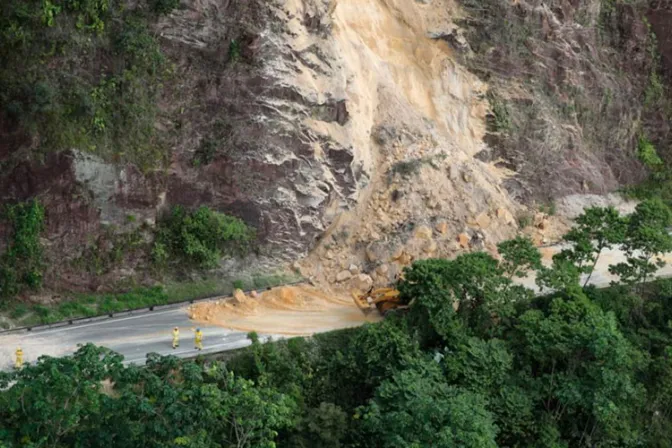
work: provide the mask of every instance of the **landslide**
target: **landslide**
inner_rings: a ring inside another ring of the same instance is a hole
[[[463,250],[484,249],[494,252],[494,244],[523,229],[540,245],[552,241],[569,224],[561,212],[595,200],[586,193],[603,194],[643,179],[648,173],[637,157],[637,140],[646,133],[667,158],[666,113],[657,46],[666,60],[670,28],[655,19],[648,28],[644,15],[661,16],[668,6],[612,0],[568,1],[443,0],[421,1],[383,0],[201,0],[177,3],[161,13],[150,9],[165,2],[109,2],[116,8],[99,16],[110,25],[97,30],[77,25],[79,13],[65,8],[44,22],[40,2],[27,2],[39,9],[30,26],[63,44],[39,49],[48,68],[47,86],[57,86],[57,94],[42,95],[45,80],[28,77],[32,97],[16,90],[20,104],[41,106],[30,110],[31,121],[17,119],[15,104],[0,111],[0,203],[9,204],[37,198],[45,207],[45,285],[52,291],[118,288],[157,280],[149,248],[157,222],[176,205],[192,210],[202,206],[237,217],[256,230],[258,250],[244,258],[226,258],[211,274],[223,276],[282,269],[289,265],[316,282],[337,283],[344,291],[389,283],[415,258],[450,257]],[[124,85],[106,82],[129,67],[144,75],[126,95],[113,95]],[[153,58],[128,58],[122,50],[150,49],[162,66],[144,67]],[[94,107],[60,108],[62,98],[94,99]],[[6,74],[22,64],[16,54],[4,50]],[[87,81],[75,91],[51,76]],[[115,41],[119,26],[137,40]],[[115,130],[110,135],[101,126],[101,116]],[[142,109],[128,107],[140,93]],[[74,122],[64,111],[81,111]],[[5,5],[2,20],[14,17]]]
[[[275,335],[305,336],[338,329],[359,326],[366,322],[375,322],[380,320],[380,316],[375,312],[365,316],[353,303],[352,298],[341,291],[315,287],[303,284],[301,285],[280,287],[247,296],[240,290],[236,290],[232,298],[224,298],[214,302],[206,302],[193,305],[188,310],[189,318],[204,324],[216,325],[235,330]]]

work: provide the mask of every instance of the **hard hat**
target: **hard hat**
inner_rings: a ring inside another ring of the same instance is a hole
[[[198,328],[195,330],[200,332],[201,331],[200,328]]]

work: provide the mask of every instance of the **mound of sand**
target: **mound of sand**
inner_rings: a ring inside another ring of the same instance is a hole
[[[235,291],[233,297],[211,302],[192,305],[188,311],[190,318],[199,322],[242,331],[254,331],[267,334],[294,335],[309,335],[314,333],[357,326],[367,322],[374,322],[381,318],[374,313],[366,316],[359,310],[350,297],[336,292],[307,285],[278,287],[262,293],[256,297],[247,296],[240,290]]]

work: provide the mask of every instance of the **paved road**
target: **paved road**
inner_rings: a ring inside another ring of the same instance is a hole
[[[173,354],[182,357],[194,356],[197,352],[193,346],[193,330],[196,326],[187,316],[186,307],[152,312],[88,323],[57,328],[10,333],[0,336],[0,369],[6,369],[12,366],[16,347],[20,345],[24,352],[25,361],[32,362],[40,355],[60,356],[74,352],[79,344],[89,342],[110,348],[124,355],[126,363],[144,364],[147,353]],[[247,346],[249,342],[245,333],[232,331],[220,327],[200,325],[204,335],[204,349],[201,353],[210,353],[230,350]],[[176,326],[180,327],[180,347],[173,351],[171,330]]]
[[[618,277],[609,273],[609,266],[617,264],[626,261],[626,257],[622,251],[618,249],[606,249],[601,253],[594,271],[590,278],[589,284],[593,285],[600,288],[608,287],[612,281],[618,281]],[[540,249],[543,259],[543,263],[547,266],[552,265],[552,256],[567,246],[557,245],[551,247],[547,247]],[[672,277],[672,254],[667,254],[661,258],[667,263],[664,267],[656,272],[655,277],[662,278]],[[541,292],[535,282],[536,274],[532,274],[527,277],[516,281],[537,292]],[[586,280],[587,276],[583,275],[581,281],[581,285]]]
[[[23,349],[26,362],[33,362],[41,355],[61,356],[74,352],[79,344],[89,342],[110,348],[124,355],[126,363],[144,364],[147,353],[172,354],[182,357],[194,356],[197,352],[193,348],[193,333],[194,323],[188,318],[186,307],[150,312],[100,321],[57,328],[9,333],[0,336],[0,369],[10,368],[13,364],[15,348],[20,345]],[[204,335],[204,353],[220,352],[244,347],[250,344],[245,333],[227,330],[221,327],[201,325]],[[610,281],[616,279],[608,273],[608,266],[624,260],[623,254],[617,250],[608,250],[602,255],[590,283],[600,287],[608,286]],[[174,351],[171,346],[171,331],[174,326],[181,327],[181,347]],[[672,255],[665,257],[667,265],[657,273],[657,277],[672,277]],[[550,264],[552,255],[559,251],[559,247],[542,248],[545,263]],[[531,289],[538,290],[534,283],[534,275],[518,281]]]

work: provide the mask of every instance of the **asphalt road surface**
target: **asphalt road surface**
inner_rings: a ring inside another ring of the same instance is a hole
[[[122,354],[126,363],[144,364],[147,353],[155,352],[164,355],[171,354],[181,357],[190,357],[198,354],[193,345],[194,331],[196,324],[188,318],[186,307],[155,311],[92,322],[39,330],[10,332],[0,335],[0,369],[7,369],[13,367],[15,350],[19,345],[23,349],[25,362],[34,362],[40,355],[61,356],[75,352],[78,344],[91,343],[112,349]],[[204,349],[201,353],[215,353],[244,347],[250,344],[245,332],[233,331],[219,327],[200,324],[204,337]],[[608,286],[610,281],[617,279],[608,272],[608,266],[625,260],[623,253],[616,249],[604,251],[589,282],[599,287]],[[664,257],[667,265],[656,273],[656,277],[672,277],[672,254]],[[545,264],[550,264],[552,255],[559,252],[560,246],[541,249]],[[179,348],[173,351],[171,331],[175,326],[179,326],[181,335]],[[535,284],[534,275],[517,280],[526,286],[539,292]],[[263,340],[273,335],[263,335]]]
[[[75,352],[78,344],[91,343],[109,348],[122,354],[126,363],[144,364],[147,353],[155,352],[164,355],[172,354],[181,357],[195,356],[199,352],[194,349],[194,337],[195,323],[189,319],[185,307],[174,309],[148,312],[141,314],[55,328],[29,331],[11,332],[0,336],[0,369],[7,369],[13,366],[15,349],[20,345],[24,352],[24,361],[33,362],[41,355],[62,356]],[[201,353],[209,353],[220,352],[244,347],[250,344],[246,333],[233,331],[218,327],[198,324],[205,335],[203,339],[204,347]],[[180,345],[176,350],[172,349],[172,329],[176,326],[180,327]]]

